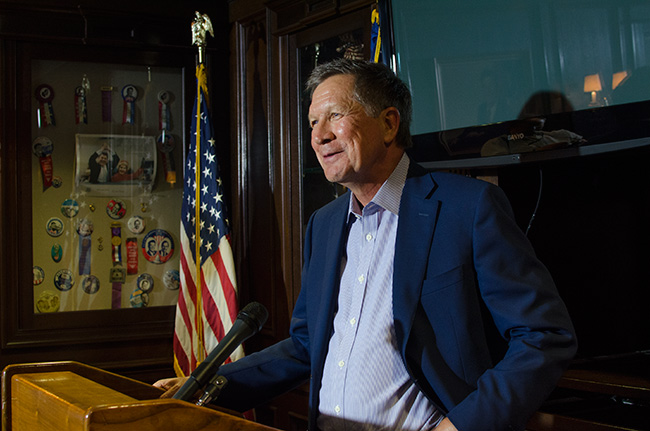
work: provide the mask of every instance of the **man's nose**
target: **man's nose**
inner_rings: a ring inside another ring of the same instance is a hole
[[[313,127],[312,132],[312,142],[317,145],[325,144],[333,140],[335,136],[326,122],[319,122]]]

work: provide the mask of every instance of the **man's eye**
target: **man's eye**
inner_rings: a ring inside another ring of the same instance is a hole
[[[316,126],[318,122],[317,120],[314,120],[310,122],[310,126],[312,129]]]

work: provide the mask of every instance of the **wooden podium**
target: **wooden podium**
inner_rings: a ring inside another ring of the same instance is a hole
[[[178,431],[220,430],[237,431],[273,431],[277,429],[255,423],[225,412],[197,406],[188,402],[171,399],[159,399],[162,390],[141,382],[76,362],[54,362],[46,363],[9,365],[2,372],[2,431],[75,431],[79,430],[96,431]]]

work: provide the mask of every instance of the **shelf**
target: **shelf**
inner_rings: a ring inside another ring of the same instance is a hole
[[[473,168],[493,168],[526,163],[563,159],[567,158],[600,154],[648,146],[650,145],[650,137],[641,138],[607,143],[578,146],[567,148],[545,151],[540,151],[479,158],[424,162],[419,163],[427,169],[433,170],[450,169]]]

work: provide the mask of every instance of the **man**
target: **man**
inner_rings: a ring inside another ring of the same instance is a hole
[[[576,350],[574,329],[550,276],[515,223],[505,195],[492,184],[451,174],[427,172],[404,155],[410,140],[411,101],[408,88],[383,65],[349,60],[338,60],[315,68],[307,85],[313,94],[309,113],[313,148],[328,180],[346,186],[351,192],[313,213],[305,234],[302,289],[293,313],[289,338],[218,370],[229,382],[216,402],[226,407],[244,411],[310,379],[310,430],[494,430],[521,429],[553,388]],[[489,336],[494,329],[507,341],[507,352],[498,356]],[[185,380],[167,379],[155,383],[173,394]]]
[[[113,169],[119,163],[120,159],[118,155],[110,150],[108,144],[104,143],[101,148],[92,154],[89,159],[88,166],[90,171],[89,180],[90,183],[103,183],[110,182],[113,174]]]

